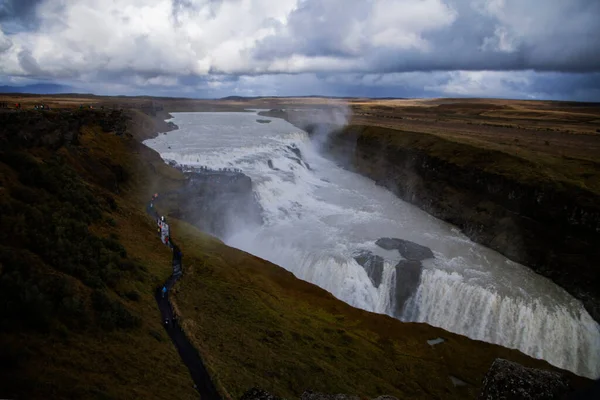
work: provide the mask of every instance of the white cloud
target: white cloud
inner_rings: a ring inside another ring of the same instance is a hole
[[[426,51],[431,49],[427,40],[422,37],[423,33],[436,30],[441,30],[450,25],[456,20],[456,12],[441,0],[424,0],[420,1],[402,0],[381,0],[375,2],[372,11],[372,16],[368,21],[368,29],[371,34],[371,45],[399,49],[408,49],[413,48]]]
[[[445,82],[435,85],[426,85],[425,89],[431,91],[441,93],[447,96],[490,97],[521,98],[527,97],[531,98],[535,98],[536,94],[529,91],[532,82],[532,75],[530,71],[454,71],[448,73],[449,79]]]
[[[234,90],[237,85],[256,85],[253,94],[264,90],[287,91],[294,87],[291,73],[309,88],[319,89],[319,85],[369,86],[382,89],[413,87],[445,93],[483,95],[490,93],[522,94],[514,77],[529,76],[529,72],[476,72],[497,70],[600,71],[600,3],[596,0],[545,0],[542,6],[537,0],[114,0],[37,0],[34,7],[21,15],[36,16],[22,29],[0,30],[0,75],[69,81],[82,86],[100,83],[116,85],[104,87],[142,89],[146,86],[163,90]],[[180,83],[191,76],[201,79],[198,87]],[[325,78],[309,79],[310,73],[324,74]],[[2,18],[3,26],[13,26],[15,22]],[[258,74],[273,75],[267,79],[251,77]],[[227,80],[227,76],[242,76],[238,81]],[[424,74],[417,71],[456,71]]]

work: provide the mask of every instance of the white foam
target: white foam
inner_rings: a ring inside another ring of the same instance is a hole
[[[404,311],[404,318],[413,321],[424,322],[455,332],[460,332],[474,339],[483,340],[519,350],[534,357],[544,359],[555,365],[574,371],[589,377],[597,377],[599,372],[597,354],[600,344],[597,325],[586,312],[568,305],[552,304],[544,300],[510,297],[499,293],[491,288],[475,285],[457,273],[426,269],[422,274],[421,283],[416,294],[409,302]]]
[[[173,120],[181,129],[145,142],[160,153],[163,158],[190,165],[206,165],[212,168],[239,168],[252,179],[254,191],[264,211],[265,225],[258,227],[233,226],[235,234],[224,239],[226,243],[281,265],[302,279],[315,283],[351,305],[374,312],[394,315],[395,265],[401,257],[397,252],[381,250],[373,243],[380,237],[400,237],[430,247],[437,258],[424,262],[425,270],[415,294],[405,305],[402,320],[424,322],[477,339],[512,347],[587,377],[596,378],[600,375],[600,330],[579,302],[548,280],[492,251],[472,242],[453,227],[402,201],[370,180],[341,169],[314,151],[305,132],[300,131],[284,121],[275,119],[269,124],[257,124],[253,113],[173,113]],[[385,258],[382,282],[378,289],[373,286],[366,272],[352,257],[356,250],[369,250]],[[295,145],[302,153],[303,163],[298,164],[289,145]]]

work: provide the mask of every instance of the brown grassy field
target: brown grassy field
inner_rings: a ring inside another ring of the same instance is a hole
[[[381,102],[361,103],[353,107],[353,115],[352,122],[358,124],[384,126],[407,131],[430,133],[454,140],[491,147],[516,154],[530,152],[598,161],[600,157],[600,104],[586,104],[534,101],[482,100],[445,100],[422,101],[419,105],[410,100],[405,104],[401,101],[390,101],[391,105]]]

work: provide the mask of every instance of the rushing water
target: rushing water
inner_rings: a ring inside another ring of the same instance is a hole
[[[398,199],[391,193],[368,179],[340,168],[317,153],[305,133],[282,120],[274,119],[268,124],[257,123],[255,113],[174,113],[174,121],[181,129],[147,141],[165,159],[192,166],[208,166],[212,168],[239,168],[252,179],[254,191],[264,211],[262,227],[236,227],[234,235],[223,239],[228,244],[278,264],[304,279],[320,286],[351,305],[374,312],[394,315],[393,293],[395,286],[395,265],[401,258],[398,252],[382,250],[373,243],[381,237],[398,237],[431,247],[436,259],[426,261],[418,288],[402,310],[402,320],[423,322],[471,337],[513,348],[584,376],[596,378],[600,375],[600,329],[578,301],[550,281],[490,250],[469,240],[455,228]],[[352,257],[359,250],[369,250],[385,258],[382,284],[376,289],[364,270]],[[302,153],[302,160],[289,145],[295,145]]]

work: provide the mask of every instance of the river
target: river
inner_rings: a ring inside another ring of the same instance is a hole
[[[352,306],[374,312],[395,316],[405,321],[423,322],[476,339],[511,347],[586,377],[600,377],[600,327],[587,313],[580,302],[549,280],[489,249],[471,241],[456,228],[399,199],[369,179],[343,169],[320,155],[314,148],[306,133],[280,119],[271,119],[271,123],[258,123],[259,116],[252,112],[224,113],[173,113],[172,120],[180,129],[147,141],[147,145],[159,152],[164,160],[190,166],[207,166],[213,168],[237,168],[252,179],[254,192],[264,211],[262,226],[232,226],[228,231],[234,233],[222,239],[228,244],[280,265],[300,278],[316,284]],[[431,248],[436,258],[423,261],[424,269],[414,294],[399,310],[394,303],[395,266],[402,258],[398,252],[383,250],[374,244],[381,237],[395,237],[409,240]],[[369,250],[385,259],[382,283],[376,288],[363,268],[353,258],[359,250]]]

